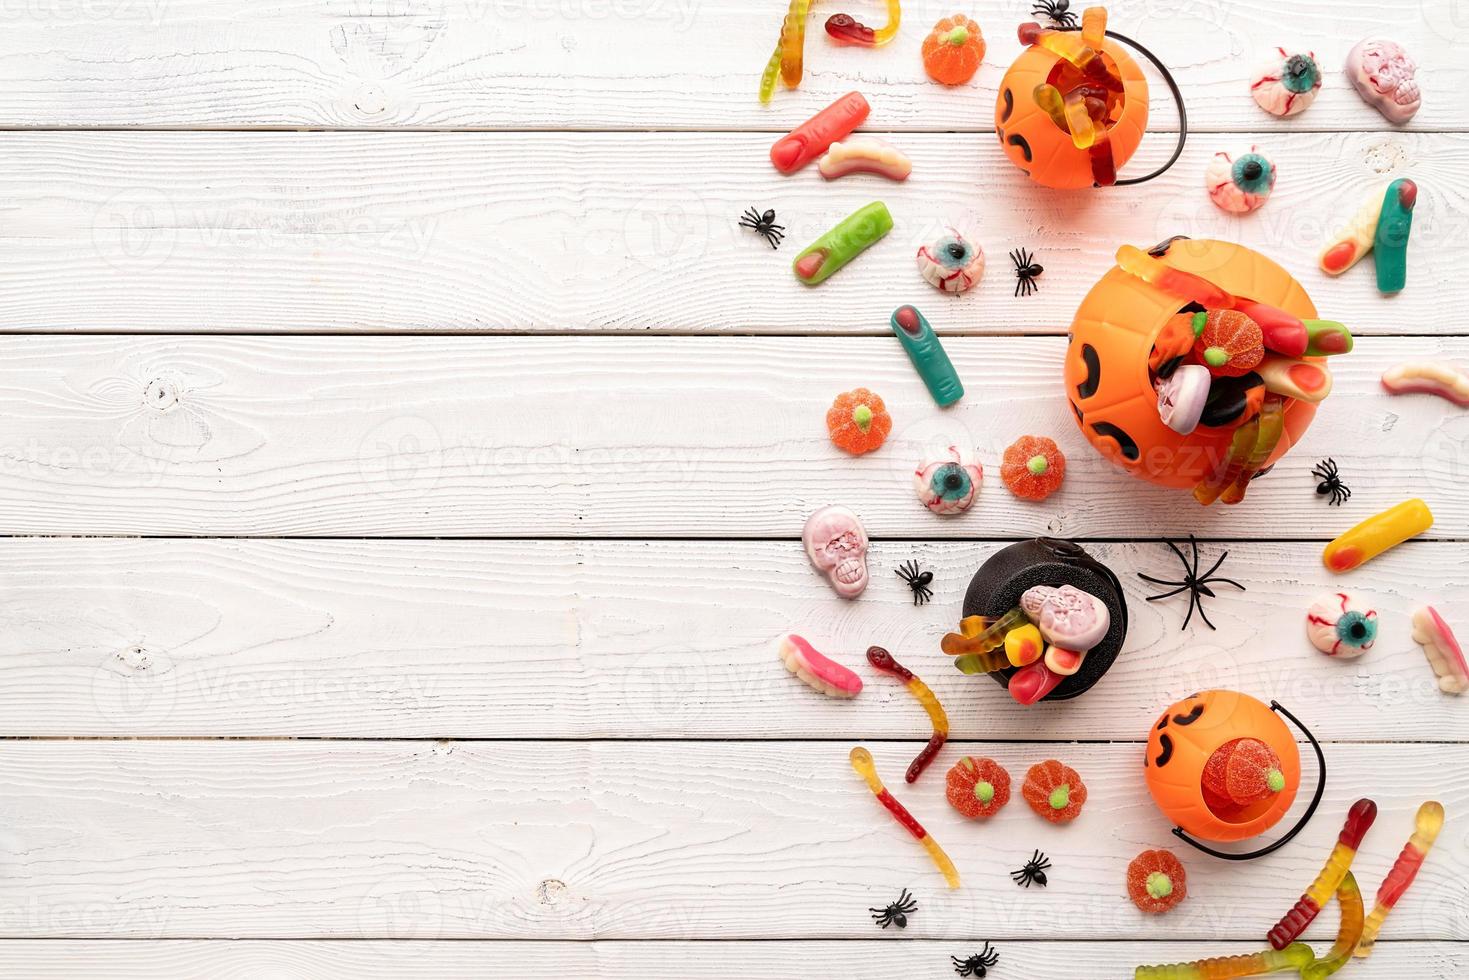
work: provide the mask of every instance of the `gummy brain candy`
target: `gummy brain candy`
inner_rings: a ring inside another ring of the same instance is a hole
[[[1127,871],[1127,887],[1130,898],[1141,911],[1151,914],[1165,913],[1176,906],[1187,896],[1185,871],[1180,861],[1170,852],[1163,850],[1148,850],[1142,852],[1129,863]]]
[[[1057,824],[1069,822],[1078,816],[1087,797],[1086,787],[1076,772],[1055,759],[1050,759],[1029,768],[1022,786],[1022,796],[1034,811],[1049,821]]]
[[[961,85],[972,79],[980,66],[986,50],[986,45],[978,24],[965,16],[958,14],[939,21],[924,41],[922,47],[922,59],[926,73],[934,80],[946,85]]]
[[[1255,211],[1266,203],[1275,184],[1276,171],[1272,162],[1252,147],[1250,152],[1235,158],[1222,151],[1215,154],[1205,174],[1205,184],[1212,202],[1222,210],[1231,213],[1247,213]]]
[[[948,772],[946,779],[946,799],[958,812],[971,819],[983,819],[994,815],[1009,801],[1011,781],[1009,772],[992,759],[966,756],[958,761]]]
[[[1227,742],[1214,752],[1206,763],[1202,778],[1203,794],[1211,809],[1219,816],[1227,816],[1243,808],[1272,796],[1287,788],[1278,755],[1265,742],[1249,737],[1240,737]]]
[[[1043,500],[1059,489],[1065,475],[1066,459],[1053,439],[1026,434],[1005,449],[1001,470],[1002,482],[1019,498],[1036,501]]]
[[[892,421],[881,398],[866,388],[858,388],[838,395],[826,416],[826,423],[831,441],[839,448],[854,455],[861,455],[875,450],[881,446],[891,430]]]
[[[913,485],[918,499],[932,512],[942,515],[958,514],[970,508],[977,494],[982,480],[982,465],[969,453],[951,445],[941,457],[924,461],[915,469]]]

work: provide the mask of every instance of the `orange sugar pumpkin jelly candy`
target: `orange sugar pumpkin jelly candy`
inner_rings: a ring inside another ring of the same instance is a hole
[[[1048,759],[1029,768],[1022,786],[1022,796],[1034,811],[1052,823],[1068,823],[1078,816],[1087,798],[1087,790],[1076,771],[1054,759]]]
[[[1127,889],[1130,898],[1141,911],[1151,914],[1161,914],[1177,906],[1187,895],[1185,869],[1177,857],[1165,850],[1144,850],[1129,863],[1127,870]]]
[[[826,416],[827,429],[832,443],[841,449],[854,455],[861,455],[878,449],[884,442],[891,430],[892,422],[881,397],[865,388],[857,388],[838,395]]]
[[[1323,562],[1328,569],[1339,572],[1354,569],[1382,553],[1428,530],[1433,525],[1433,515],[1423,500],[1415,498],[1399,504],[1358,524],[1329,543],[1323,551]]]
[[[986,49],[986,44],[978,23],[962,15],[956,15],[939,20],[922,44],[922,57],[924,68],[929,77],[945,85],[961,85],[971,80],[981,65]]]
[[[1008,772],[992,758],[963,757],[948,771],[946,779],[946,800],[961,814],[971,819],[984,819],[994,815],[1009,801],[1011,792],[1011,778]]]

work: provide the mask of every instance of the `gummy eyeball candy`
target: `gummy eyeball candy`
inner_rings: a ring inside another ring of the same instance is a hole
[[[1165,850],[1148,850],[1141,853],[1130,862],[1127,869],[1127,887],[1130,898],[1141,911],[1151,914],[1167,912],[1179,904],[1187,895],[1185,870],[1177,857]]]
[[[944,515],[961,513],[972,505],[981,484],[983,472],[982,465],[968,452],[951,445],[940,458],[925,460],[914,472],[914,488],[919,500],[934,513]]]
[[[1290,52],[1278,46],[1272,50],[1255,72],[1251,88],[1254,99],[1261,108],[1273,115],[1287,117],[1301,113],[1311,105],[1322,84],[1322,74],[1313,52]]]
[[[1101,642],[1110,628],[1110,613],[1105,602],[1071,585],[1055,587],[1041,585],[1030,588],[1021,596],[1020,607],[1038,627],[1046,643],[1070,650],[1087,651]]]
[[[1010,797],[1011,778],[1008,772],[993,759],[966,757],[958,761],[948,772],[946,779],[946,799],[958,812],[971,819],[980,819],[992,816],[1007,803]]]
[[[1205,184],[1212,202],[1222,210],[1232,213],[1247,213],[1255,211],[1267,202],[1276,180],[1276,171],[1272,162],[1252,147],[1250,152],[1235,158],[1222,151],[1215,154],[1205,174]]]
[[[1345,591],[1319,597],[1310,607],[1306,619],[1307,635],[1312,645],[1328,656],[1350,658],[1358,657],[1374,645],[1378,630],[1378,613]]]
[[[978,282],[983,274],[985,261],[982,249],[968,241],[956,229],[948,228],[946,234],[919,248],[916,257],[918,269],[925,280],[941,291],[959,293],[968,290]]]
[[[819,509],[809,517],[804,527],[802,538],[808,557],[814,566],[826,576],[833,589],[843,598],[856,598],[865,590],[869,578],[865,555],[868,549],[868,537],[859,517],[848,508],[832,505]]]

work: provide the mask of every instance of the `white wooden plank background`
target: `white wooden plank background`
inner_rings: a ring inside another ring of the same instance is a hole
[[[1141,39],[1176,69],[1196,135],[1173,173],[1147,188],[1058,195],[1036,190],[1000,159],[990,132],[995,89],[1029,2],[974,0],[991,48],[975,85],[951,91],[923,81],[916,48],[948,0],[908,0],[900,38],[879,52],[832,48],[812,11],[804,87],[762,108],[752,96],[784,5],[772,0],[356,0],[239,4],[223,0],[45,1],[0,10],[0,519],[0,975],[12,977],[842,976],[952,977],[949,956],[997,942],[1001,976],[1118,977],[1140,963],[1247,952],[1315,874],[1350,800],[1372,794],[1383,811],[1355,867],[1370,897],[1427,797],[1445,802],[1451,824],[1357,977],[1458,978],[1469,968],[1469,795],[1463,703],[1439,695],[1405,619],[1422,600],[1469,624],[1469,420],[1440,401],[1386,398],[1376,377],[1408,357],[1469,363],[1463,274],[1469,159],[1463,0],[1117,1],[1111,26]],[[1175,234],[1231,238],[1272,254],[1361,339],[1309,436],[1240,508],[1211,510],[1126,480],[1083,445],[1060,394],[1059,365],[1071,312],[1122,241],[1145,245]],[[1192,898],[1169,917],[1144,920],[1123,897],[1122,868],[1137,849],[1174,843],[1136,768],[1148,722],[1171,699],[1217,684],[1281,699],[1322,736],[1331,769],[1323,812],[1291,847],[1243,868],[1186,854]],[[1080,701],[1022,711],[988,680],[957,676],[937,650],[973,569],[1005,541],[1039,533],[1079,536],[1123,578],[1133,618],[1126,654]],[[1428,498],[1439,520],[1429,534],[1349,576],[1382,612],[1384,636],[1364,660],[1330,663],[1300,638],[1304,604],[1336,582],[1318,562],[1323,540],[1411,493]],[[773,136],[855,87],[916,167],[907,184],[776,175],[765,156]],[[914,788],[899,779],[927,730],[918,706],[886,677],[852,703],[823,700],[784,674],[769,644],[794,628],[854,666],[868,643],[885,642],[948,703],[956,740]],[[1079,767],[1092,793],[1081,821],[1057,831],[1016,802],[988,827],[968,825],[942,802],[942,770],[964,751],[995,756],[1015,773],[1052,754]],[[1372,187],[1406,174],[1421,184],[1407,291],[1385,301],[1364,267],[1335,282],[1313,269],[1322,234]],[[1210,604],[1219,631],[1179,630],[1180,604],[1149,604],[1135,572],[1173,570],[1158,537],[1194,531],[1251,590]],[[1353,42],[1386,29],[1423,63],[1424,109],[1408,128],[1392,128],[1351,92],[1338,67]],[[857,508],[875,537],[869,595],[839,603],[800,554],[799,527],[810,509],[834,500]],[[814,291],[792,281],[792,250],[875,196],[893,208],[896,230],[851,269]],[[1245,94],[1254,52],[1281,42],[1314,47],[1329,73],[1318,103],[1294,121],[1270,119]],[[971,514],[944,522],[919,509],[907,481],[917,457],[956,438],[979,448],[989,483]],[[945,333],[970,395],[938,413],[886,331],[891,309],[916,301]],[[1212,152],[1255,144],[1274,156],[1282,176],[1270,206],[1243,220],[1214,211],[1199,185]],[[858,741],[959,863],[967,887],[952,894],[846,767]],[[917,283],[911,253],[946,221],[961,225],[990,253],[990,275],[971,296],[943,298]],[[1040,507],[1017,502],[998,484],[998,453],[1024,431],[1053,433],[1071,457],[1066,489]],[[882,453],[852,460],[831,449],[820,422],[832,394],[860,383],[884,393],[898,424]],[[777,254],[734,224],[747,205],[776,206],[792,237]],[[905,934],[877,933],[865,913],[909,886],[922,904]],[[1036,297],[1013,298],[1003,253],[1032,247],[1048,268]],[[1333,455],[1357,494],[1337,510],[1312,494],[1311,463]],[[937,572],[934,603],[915,610],[890,567],[912,556]],[[1138,172],[1166,154],[1176,122],[1159,85]],[[1056,862],[1050,889],[1022,891],[1005,877],[1036,846]],[[1329,911],[1308,936],[1324,950],[1335,928]]]

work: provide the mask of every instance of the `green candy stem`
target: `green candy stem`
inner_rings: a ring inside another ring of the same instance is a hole
[[[1207,312],[1200,311],[1193,314],[1192,323],[1191,323],[1195,338],[1201,335],[1207,323]]]
[[[1028,460],[1026,465],[1029,472],[1037,477],[1043,475],[1048,471],[1049,463],[1044,455],[1037,455],[1032,457]]]
[[[1173,888],[1170,878],[1164,873],[1157,871],[1150,873],[1146,881],[1146,891],[1154,899],[1162,899],[1171,895]]]
[[[1204,352],[1204,359],[1207,364],[1212,367],[1223,367],[1229,362],[1230,356],[1227,350],[1217,347],[1209,347]]]
[[[864,433],[868,432],[873,420],[873,413],[869,406],[865,404],[860,404],[854,408],[852,415],[853,420]]]
[[[1267,774],[1267,785],[1271,792],[1278,793],[1284,790],[1286,783],[1284,774],[1279,769],[1271,769]]]
[[[1069,803],[1070,791],[1069,784],[1061,784],[1050,793],[1048,800],[1050,806],[1056,810],[1061,810],[1067,807]]]
[[[995,795],[995,788],[989,781],[981,781],[975,785],[974,791],[974,795],[977,800],[983,804],[987,805],[992,802]]]
[[[961,46],[966,43],[969,35],[967,28],[960,26],[951,30],[944,38],[945,42],[956,47]]]

